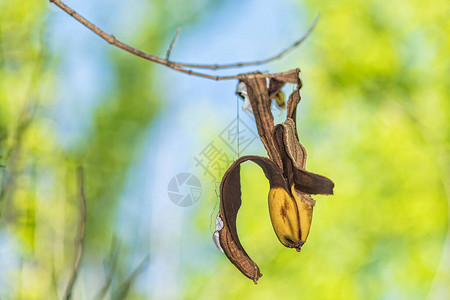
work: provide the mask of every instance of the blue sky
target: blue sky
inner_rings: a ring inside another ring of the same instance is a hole
[[[159,87],[163,106],[156,120],[147,131],[143,156],[132,166],[117,216],[117,231],[123,242],[135,245],[135,255],[129,264],[136,267],[146,254],[150,253],[150,266],[139,280],[136,286],[149,296],[156,299],[178,299],[183,286],[183,269],[187,263],[182,258],[188,252],[194,263],[206,268],[213,274],[215,263],[222,255],[215,247],[211,239],[205,240],[197,236],[189,217],[195,213],[196,205],[181,209],[168,200],[167,185],[171,178],[180,172],[189,172],[200,176],[194,158],[210,141],[214,141],[225,127],[237,117],[236,102],[242,104],[235,95],[236,80],[217,82],[178,73],[161,66],[157,68],[158,76],[152,84]],[[262,59],[277,53],[288,46],[305,32],[314,19],[317,12],[298,15],[299,9],[297,4],[286,1],[251,0],[247,1],[227,1],[200,17],[195,24],[181,28],[181,33],[170,58],[176,61],[207,63],[221,63]],[[54,113],[62,145],[69,148],[81,140],[90,129],[92,113],[102,104],[98,102],[99,95],[113,83],[105,53],[110,50],[109,45],[63,13],[57,12],[52,15],[52,40],[56,48],[64,51],[61,61],[59,94]],[[137,25],[144,17],[151,18],[151,6],[139,1],[133,5],[118,1],[69,1],[69,5],[126,43],[129,31],[136,30]],[[203,193],[200,201],[207,201],[213,211],[217,199],[214,190],[214,183],[202,179]],[[258,70],[275,72],[293,68],[292,62],[293,54],[273,64],[261,66]],[[87,293],[94,284],[90,279],[96,277],[86,271],[77,283],[78,287]],[[244,153],[264,154],[264,150],[258,138]],[[256,132],[256,128],[251,116],[241,113],[240,117]],[[228,70],[221,73],[232,74],[255,70],[255,68]],[[126,27],[114,22],[114,18],[119,16]],[[185,232],[190,232],[192,237],[186,238]],[[171,36],[166,36],[169,45]],[[158,54],[164,56],[164,49]]]

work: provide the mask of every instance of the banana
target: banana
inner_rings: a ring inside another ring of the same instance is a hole
[[[294,197],[291,197],[285,189],[279,187],[270,189],[269,194],[269,213],[274,230],[279,240],[284,246],[295,249],[300,253],[302,245],[306,242],[311,226],[313,205],[307,203],[308,199],[301,199],[310,196],[303,193],[298,193],[292,185],[291,190]]]
[[[312,220],[313,208],[313,204],[310,204],[311,202],[314,203],[314,200],[309,195],[304,193],[300,193],[295,190],[294,185],[292,185],[291,190],[298,208],[300,222],[301,234],[301,239],[304,243],[308,237],[311,225]]]
[[[284,93],[281,91],[275,96],[275,100],[277,104],[280,108],[284,109],[286,108],[285,97]]]
[[[280,187],[270,189],[268,202],[269,204],[269,213],[274,230],[280,242],[287,247],[292,248],[296,248],[299,252],[302,246],[299,214],[296,202],[287,192],[286,190]]]
[[[255,114],[256,125],[262,142],[266,149],[269,157],[250,155],[242,156],[235,160],[225,173],[222,179],[220,189],[220,205],[214,237],[214,241],[232,263],[246,276],[256,283],[262,275],[258,266],[249,256],[244,249],[238,237],[236,220],[242,201],[240,165],[249,160],[259,165],[263,171],[270,184],[268,199],[269,212],[273,228],[280,242],[288,248],[295,248],[299,253],[308,237],[311,225],[313,209],[315,202],[310,195],[320,194],[329,195],[333,194],[334,183],[329,179],[323,176],[309,172],[305,169],[306,157],[306,151],[299,141],[296,125],[296,116],[297,106],[300,101],[299,89],[302,85],[297,72],[292,77],[285,74],[273,78],[262,77],[260,72],[250,73],[239,81],[237,93],[250,102],[252,110]],[[273,98],[280,108],[287,108],[286,121],[275,126],[271,109]],[[297,88],[289,97],[286,106],[286,97],[280,90],[286,82],[297,83]]]

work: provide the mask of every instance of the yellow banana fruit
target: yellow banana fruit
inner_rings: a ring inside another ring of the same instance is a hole
[[[294,197],[291,197],[286,190],[280,187],[270,189],[269,194],[269,213],[274,230],[281,243],[287,247],[295,248],[299,253],[303,244],[304,244],[309,233],[312,219],[312,212],[313,206],[302,201],[302,194],[298,194],[292,185],[291,191]]]
[[[286,108],[285,97],[284,93],[281,91],[275,96],[275,100],[278,106],[283,109]]]
[[[299,214],[301,234],[301,241],[306,242],[307,237],[308,237],[312,221],[313,205],[306,203],[313,201],[309,195],[304,193],[298,193],[292,185],[291,191],[294,196],[295,202],[296,202]]]

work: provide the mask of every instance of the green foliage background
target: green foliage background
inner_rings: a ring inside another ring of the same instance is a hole
[[[299,112],[299,136],[308,153],[308,169],[332,178],[336,185],[334,197],[318,197],[311,234],[301,254],[282,247],[273,234],[266,205],[268,185],[261,171],[252,165],[243,167],[243,206],[238,219],[239,233],[245,249],[259,265],[264,275],[256,287],[246,279],[218,252],[211,268],[190,268],[183,271],[183,285],[174,287],[184,299],[450,299],[450,241],[448,234],[450,179],[450,106],[450,50],[449,27],[450,2],[442,0],[425,3],[414,0],[382,2],[373,0],[308,1],[298,3],[299,13],[322,11],[322,18],[310,41],[283,63],[289,67],[301,67],[304,85]],[[82,163],[85,167],[88,204],[87,236],[82,268],[99,268],[110,250],[118,204],[129,169],[143,153],[144,135],[162,108],[165,96],[154,83],[160,69],[137,58],[104,48],[115,84],[104,92],[92,117],[92,126],[82,141],[68,149],[59,145],[54,121],[48,114],[56,102],[59,78],[56,71],[62,58],[49,50],[49,14],[63,14],[45,1],[0,1],[0,233],[14,237],[16,250],[21,256],[21,268],[0,270],[10,282],[1,282],[0,299],[54,299],[61,298],[73,259],[78,213],[75,183],[75,168]],[[175,26],[193,23],[198,17],[215,11],[217,3],[213,1],[152,1],[152,21],[142,20],[139,32],[129,32],[127,41],[154,53],[161,53]],[[150,295],[133,287],[133,281],[126,280],[136,267],[129,264],[126,258],[132,251],[132,245],[124,245],[108,298],[147,299]],[[213,201],[196,205],[187,234],[194,232],[204,240],[210,240],[210,217]],[[75,287],[74,298],[83,300],[86,296]],[[100,279],[94,289],[100,291],[104,284]],[[0,253],[0,261],[7,258]]]

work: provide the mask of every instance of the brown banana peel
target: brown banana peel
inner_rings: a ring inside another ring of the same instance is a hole
[[[305,170],[306,158],[306,151],[299,141],[296,129],[296,111],[300,98],[299,91],[302,85],[298,76],[299,70],[284,76],[270,77],[268,85],[267,79],[251,76],[259,73],[249,73],[243,81],[246,85],[247,91],[255,118],[259,136],[267,151],[269,157],[250,155],[238,158],[228,169],[222,179],[220,190],[220,206],[216,224],[219,224],[214,235],[218,245],[232,263],[246,276],[256,283],[262,275],[258,266],[248,255],[241,244],[237,233],[236,220],[241,203],[240,166],[243,162],[250,160],[261,167],[270,184],[268,199],[270,217],[277,237],[284,246],[300,251],[309,234],[315,202],[310,195],[315,194],[333,195],[334,183],[328,178]],[[270,108],[272,99],[277,100],[281,103],[280,97],[281,89],[287,81],[298,85],[289,98],[287,105],[287,117],[285,122],[275,126]]]

